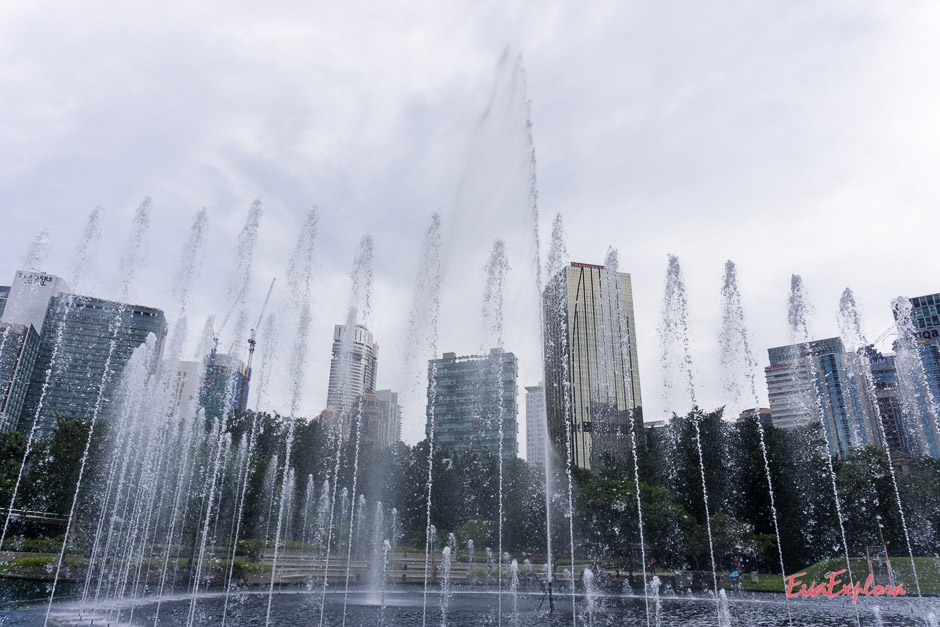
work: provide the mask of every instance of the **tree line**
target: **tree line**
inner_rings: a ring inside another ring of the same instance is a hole
[[[940,459],[914,457],[907,473],[896,472],[897,495],[887,453],[873,447],[857,448],[846,457],[829,458],[819,424],[786,431],[759,423],[756,417],[732,422],[724,420],[721,411],[694,411],[662,428],[647,429],[637,451],[644,555],[662,568],[710,570],[712,545],[718,569],[780,570],[780,551],[788,573],[827,558],[842,557],[842,530],[852,557],[864,556],[866,546],[886,544],[893,557],[907,555],[908,539],[915,555],[936,556],[940,533]],[[257,560],[273,542],[280,519],[282,541],[323,553],[328,538],[334,550],[345,545],[353,528],[357,555],[367,558],[375,539],[390,539],[400,548],[425,550],[429,449],[428,441],[382,449],[363,444],[358,449],[358,478],[353,499],[355,441],[336,439],[320,422],[247,411],[229,418],[223,429],[236,444],[221,467],[217,501],[207,508],[207,492],[197,488],[213,466],[204,462],[184,499],[183,545],[194,543],[207,511],[213,516],[211,547],[231,547],[236,518],[240,510],[239,552]],[[500,508],[502,502],[502,549],[517,558],[544,562],[547,532],[551,532],[556,560],[570,560],[572,527],[575,560],[639,571],[641,538],[632,452],[624,458],[607,457],[596,471],[570,468],[570,509],[568,463],[557,455],[550,458],[548,484],[551,527],[546,529],[546,471],[517,458],[502,462],[502,500],[500,496],[500,462],[495,456],[435,451],[432,456],[431,517],[438,549],[452,536],[462,552],[471,539],[476,549],[497,551]],[[88,420],[59,420],[50,434],[36,440],[22,475],[15,508],[69,515],[89,425]],[[107,479],[110,430],[105,423],[97,425],[83,483],[71,551],[84,552],[97,521],[97,496]],[[0,505],[8,506],[26,447],[25,435],[12,431],[0,434]],[[5,548],[16,548],[18,542],[62,534],[61,526],[15,525]],[[284,466],[289,427],[294,427],[289,469]],[[292,477],[283,509],[279,501],[286,475]],[[898,506],[899,495],[907,525],[906,535]],[[240,507],[241,477],[248,477]],[[708,518],[702,486],[704,477],[708,501]],[[215,431],[206,423],[206,439]],[[246,450],[254,431],[254,446]]]

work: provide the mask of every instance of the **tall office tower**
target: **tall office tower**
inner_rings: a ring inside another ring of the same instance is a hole
[[[401,441],[401,418],[402,412],[401,407],[398,403],[398,393],[389,389],[387,390],[380,390],[375,393],[381,407],[382,415],[382,427],[381,446],[385,448],[393,446]]]
[[[15,324],[32,325],[41,336],[44,332],[44,323],[52,298],[61,293],[66,293],[70,291],[64,280],[59,277],[42,272],[21,270],[16,272],[14,280],[8,291],[7,301],[0,316],[0,322],[6,322]]]
[[[356,398],[364,392],[374,392],[377,372],[378,344],[374,342],[373,334],[364,326],[358,325],[351,336],[346,336],[346,325],[335,325],[327,400],[327,405],[342,413],[349,413]]]
[[[205,409],[205,417],[210,418],[232,417],[236,411],[242,412],[246,410],[249,381],[249,371],[245,364],[234,355],[218,353],[214,350],[206,357],[204,374],[201,382],[199,396],[199,405]]]
[[[426,434],[430,436],[432,410],[434,419],[434,444],[436,449],[445,449],[455,455],[473,454],[498,456],[500,452],[500,419],[502,419],[502,459],[513,459],[518,455],[517,432],[517,406],[516,401],[518,365],[514,354],[493,348],[487,355],[458,356],[454,353],[444,353],[442,358],[429,360],[429,378]]]
[[[552,444],[562,455],[566,454],[566,432],[570,432],[573,463],[583,468],[598,468],[605,454],[624,459],[632,446],[629,431],[632,417],[638,442],[642,442],[643,426],[631,277],[628,273],[612,272],[599,265],[572,263],[550,278],[543,295],[544,321],[545,393],[548,433]]]
[[[0,430],[9,430],[18,426],[39,348],[42,329],[50,299],[57,294],[69,289],[61,278],[41,272],[31,271],[18,271],[11,286],[0,288]]]
[[[914,442],[918,451],[940,458],[940,365],[940,293],[906,299],[898,299],[892,303],[893,313],[898,323],[898,341],[896,345],[897,355],[895,359],[906,415],[918,417],[907,421],[914,435]],[[900,316],[906,315],[908,303],[910,308],[910,321],[901,321]]]
[[[852,447],[870,444],[878,446],[882,445],[871,396],[859,362],[859,355],[845,352],[841,338],[830,338],[799,344],[767,349],[771,365],[765,369],[773,425],[782,428],[791,428],[811,423],[815,420],[822,421],[831,454],[846,455]]]
[[[528,462],[539,467],[544,466],[547,444],[547,431],[545,407],[544,386],[526,386],[526,458]]]
[[[37,430],[49,432],[58,418],[92,418],[100,394],[99,417],[108,417],[124,369],[134,350],[144,343],[149,334],[156,335],[157,347],[151,368],[154,372],[159,364],[166,333],[166,324],[163,312],[153,308],[108,301],[90,297],[63,293],[52,297],[42,323],[41,342],[18,428],[22,431],[31,430],[34,419],[38,419]]]
[[[870,346],[867,350],[880,417],[884,427],[886,442],[889,451],[907,454],[915,454],[918,448],[914,434],[909,425],[911,417],[906,415],[900,395],[900,388],[895,355],[884,355]]]
[[[40,344],[40,337],[33,326],[0,322],[0,432],[15,428],[19,422]]]

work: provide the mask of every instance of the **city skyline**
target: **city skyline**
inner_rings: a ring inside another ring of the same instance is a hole
[[[482,287],[479,272],[494,237],[505,237],[511,268],[506,339],[520,358],[520,381],[538,383],[538,340],[529,332],[538,316],[531,270],[529,205],[485,202],[524,157],[525,142],[495,130],[476,132],[494,91],[502,50],[524,55],[527,101],[538,166],[541,254],[545,257],[553,214],[565,215],[570,258],[601,264],[609,244],[621,250],[621,267],[633,274],[640,363],[654,363],[667,253],[679,254],[686,274],[700,404],[711,408],[722,401],[716,371],[720,279],[724,260],[735,259],[754,347],[787,344],[786,302],[790,273],[801,273],[816,309],[812,336],[834,337],[839,294],[851,285],[863,310],[863,329],[875,338],[892,322],[885,304],[898,295],[935,292],[935,264],[909,263],[910,250],[930,250],[940,217],[933,207],[940,185],[929,173],[940,159],[940,131],[934,123],[940,92],[928,79],[940,57],[940,8],[932,5],[825,5],[811,10],[782,1],[745,9],[697,5],[678,12],[652,2],[628,7],[546,4],[540,9],[463,2],[434,7],[401,3],[359,12],[296,6],[267,14],[171,4],[148,8],[116,3],[94,13],[58,6],[53,15],[40,5],[8,5],[0,10],[7,99],[0,100],[0,175],[5,243],[0,264],[11,275],[38,230],[50,228],[52,247],[45,270],[70,276],[75,245],[89,211],[102,205],[102,247],[76,291],[119,300],[120,258],[134,212],[144,194],[152,195],[155,210],[145,243],[151,252],[130,300],[163,309],[174,324],[173,289],[179,250],[195,212],[208,206],[209,230],[196,297],[188,310],[191,346],[209,314],[224,320],[238,234],[252,199],[262,197],[265,209],[248,297],[253,323],[272,277],[279,278],[272,297],[286,299],[287,250],[311,205],[321,210],[310,336],[310,354],[328,353],[332,326],[344,320],[349,268],[357,240],[366,230],[376,236],[375,331],[387,358],[406,350],[405,332],[421,236],[432,211],[441,209],[446,255],[440,345],[467,354],[482,344],[476,305]],[[402,391],[404,437],[413,443],[424,430],[415,392],[384,370],[377,385]],[[300,413],[314,416],[324,405],[329,363],[316,361],[308,371]],[[647,417],[662,415],[659,369],[646,367],[641,374]],[[270,407],[286,408],[290,391],[273,386]],[[211,43],[188,23],[215,23]]]
[[[929,337],[933,329],[937,327],[933,320],[937,315],[937,305],[932,302],[928,302],[928,296],[922,296],[920,297],[912,297],[911,301],[914,306],[913,311],[914,320],[913,327],[918,335],[918,340],[925,329]],[[36,276],[45,276],[49,278],[49,283],[43,282],[41,287],[37,281],[37,292],[39,295],[40,304],[45,304],[48,306],[49,301],[61,290],[65,291],[69,289],[67,285],[57,276],[34,271],[31,273]],[[34,323],[42,325],[45,312],[39,312],[38,305],[32,301],[36,299],[36,296],[30,295],[31,296],[20,303],[22,307],[23,302],[27,303],[29,310],[19,312],[19,318],[24,319],[30,317],[37,318]],[[361,326],[357,331],[357,338],[362,340],[366,338],[358,338],[363,333],[369,336],[369,341],[372,346],[371,367],[365,369],[370,371],[373,382],[375,379],[375,372],[378,370],[377,365],[377,356],[378,344],[371,339],[372,334],[365,327]],[[932,340],[928,337],[925,341],[932,347],[925,355],[928,360],[924,365],[929,375],[934,377],[930,380],[935,389],[940,384],[936,380],[936,375],[931,373],[936,370],[935,364],[929,360],[933,354],[937,352],[935,337]],[[520,456],[527,457],[527,447],[523,445],[528,441],[527,433],[528,431],[527,420],[518,420],[519,429],[517,443],[520,452]],[[768,349],[771,355],[768,366],[763,365],[762,360],[758,360],[760,366],[769,375],[774,368],[773,351],[782,351],[786,352],[794,347],[792,346],[784,346],[782,347]],[[743,407],[739,408],[727,407],[725,419],[732,421],[739,411],[748,409]],[[790,426],[785,416],[781,417],[779,411],[775,418],[774,424],[785,427]],[[340,336],[343,325],[334,325],[334,352]],[[841,347],[841,342],[838,337],[830,340],[821,340],[810,338],[810,344],[813,345],[826,342],[837,342]],[[871,408],[865,412],[868,430],[873,430],[872,416],[867,415],[871,413]],[[17,280],[23,283],[19,278],[21,275],[25,277],[31,274],[29,271],[17,271],[15,279],[12,283],[17,284]],[[589,264],[581,264],[573,261],[570,267],[596,267]],[[517,398],[517,406],[526,407],[526,399]],[[13,343],[5,353],[8,353],[13,350],[18,350],[19,344]],[[893,353],[885,351],[886,354],[891,361],[893,373]],[[401,422],[398,422],[395,428],[399,435],[401,435]],[[518,396],[522,397],[522,390],[527,387],[520,383]],[[929,295],[930,300],[936,298],[938,303],[940,303],[940,295]],[[84,297],[94,302],[106,302],[92,297]],[[317,411],[310,414],[311,419],[318,416],[321,412]],[[881,363],[885,358],[880,355],[873,356]],[[761,384],[762,393],[767,393],[767,386]],[[897,436],[892,432],[889,431],[888,436],[891,438],[905,436]],[[879,396],[879,403],[885,402],[885,399]],[[4,290],[9,290],[9,286],[0,286]],[[13,328],[11,326],[11,337],[15,336]],[[396,400],[396,405],[400,414],[401,409]],[[7,318],[11,317],[11,311],[7,311]],[[659,418],[654,418],[651,422],[658,422]],[[908,433],[905,437],[917,437]],[[768,404],[773,407],[773,400],[770,400]],[[849,357],[852,355],[846,354],[843,358]],[[330,361],[335,365],[335,358]],[[229,358],[227,353],[222,357]],[[250,403],[247,408],[253,408]],[[53,286],[52,280],[57,281]],[[401,438],[408,443],[414,443],[406,440]],[[169,333],[169,328],[164,333]],[[896,337],[892,335],[888,339]],[[786,357],[780,357],[785,361]],[[186,362],[180,362],[182,366]],[[869,435],[864,439],[870,439]],[[376,385],[373,384],[373,391]],[[887,428],[894,428],[889,425]],[[18,333],[26,329],[21,329]],[[357,345],[362,343],[357,341]],[[896,378],[897,374],[892,375]],[[759,350],[763,352],[764,348]],[[936,361],[935,355],[933,360]],[[783,423],[779,422],[783,419]],[[387,434],[386,438],[390,438]],[[595,266],[599,268],[602,266]],[[272,411],[279,411],[275,409]]]

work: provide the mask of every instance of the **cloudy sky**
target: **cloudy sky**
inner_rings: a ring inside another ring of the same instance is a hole
[[[433,210],[441,210],[447,250],[440,352],[475,353],[487,342],[480,319],[483,267],[492,238],[505,238],[512,268],[504,335],[506,347],[520,355],[520,386],[539,380],[529,209],[523,195],[525,106],[512,100],[487,130],[479,119],[501,89],[498,61],[506,48],[524,60],[537,167],[542,255],[554,213],[564,214],[572,260],[601,263],[610,244],[620,249],[621,267],[633,275],[643,395],[648,418],[663,414],[657,332],[668,252],[680,255],[689,289],[692,343],[702,404],[722,404],[716,365],[721,270],[726,258],[736,260],[759,364],[766,364],[766,347],[788,343],[786,300],[791,273],[803,275],[815,308],[811,331],[819,338],[835,335],[839,294],[850,285],[861,302],[865,332],[875,338],[890,325],[890,298],[940,291],[937,253],[940,146],[940,8],[929,2],[398,2],[0,3],[0,276],[12,277],[37,230],[49,228],[53,245],[45,270],[67,276],[84,220],[95,205],[104,207],[102,250],[82,290],[106,297],[116,297],[119,258],[135,208],[145,194],[154,200],[147,265],[134,289],[134,300],[174,311],[170,287],[193,214],[207,206],[211,229],[189,327],[198,330],[207,314],[225,315],[225,287],[233,271],[236,238],[254,197],[265,203],[248,307],[258,313],[271,277],[281,277],[304,216],[314,204],[320,212],[310,349],[301,413],[315,415],[325,402],[332,324],[344,321],[354,249],[364,232],[375,237],[375,291],[371,324],[381,346],[379,386],[405,387],[407,378],[395,366],[402,352],[422,233]],[[414,442],[423,432],[423,407],[406,406],[405,439]],[[286,397],[275,395],[273,407],[286,411]]]

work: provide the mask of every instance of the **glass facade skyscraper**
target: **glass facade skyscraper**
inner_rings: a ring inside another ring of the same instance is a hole
[[[16,427],[20,418],[40,344],[40,336],[32,325],[20,325],[8,323],[0,323],[0,431],[5,431]]]
[[[900,388],[895,355],[884,355],[870,347],[867,352],[880,416],[883,424],[887,447],[892,451],[896,451],[910,455],[914,454],[917,448],[912,438],[909,422],[913,417],[906,415],[900,394]]]
[[[0,286],[0,317],[2,317],[8,298],[9,298],[10,286]]]
[[[94,412],[102,382],[100,417],[108,417],[124,369],[134,350],[144,343],[150,333],[156,335],[158,348],[151,367],[155,370],[162,355],[162,348],[166,333],[166,324],[162,310],[77,295],[61,293],[50,299],[44,322],[39,350],[18,428],[28,432],[36,418],[40,432],[49,431],[58,418],[90,418]]]
[[[870,444],[881,446],[880,431],[875,418],[874,402],[868,390],[859,355],[846,352],[841,338],[829,338],[800,344],[767,349],[771,365],[765,369],[773,425],[782,428],[790,428],[808,424],[815,420],[822,421],[831,454],[845,455],[852,447]]]
[[[907,400],[905,410],[908,414],[918,414],[919,421],[912,433],[915,447],[918,451],[922,450],[933,457],[940,457],[940,369],[940,293],[909,298],[911,322],[910,328],[906,331],[907,325],[899,324],[899,341],[897,361],[903,395]],[[893,306],[893,312],[896,317],[904,310],[896,300]],[[910,426],[915,427],[915,420],[910,420]],[[906,337],[910,332],[914,337]]]
[[[444,353],[442,358],[429,361],[428,408],[427,436],[431,433],[431,411],[434,417],[434,444],[436,449],[445,449],[454,455],[473,454],[498,456],[500,451],[500,416],[502,420],[502,459],[515,458],[518,453],[517,434],[518,430],[516,401],[518,364],[514,354],[493,348],[488,355],[458,356],[454,353]]]
[[[237,411],[242,412],[246,410],[249,381],[249,371],[243,362],[233,355],[217,353],[214,349],[205,360],[205,367],[199,393],[199,405],[204,408],[206,418],[213,418],[230,417]]]
[[[573,460],[577,466],[589,469],[598,467],[605,455],[624,458],[630,450],[631,442],[629,431],[632,417],[638,443],[643,439],[642,409],[631,276],[626,273],[613,273],[598,265],[572,263],[550,278],[543,295],[543,309],[545,353],[545,398],[549,438],[554,448],[564,456],[566,449],[566,432],[570,432]]]

